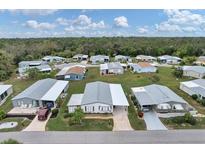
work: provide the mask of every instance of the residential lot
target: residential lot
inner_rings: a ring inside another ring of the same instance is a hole
[[[97,81],[103,81],[105,82],[121,84],[124,91],[126,95],[130,105],[128,108],[128,117],[131,127],[135,130],[145,130],[146,126],[143,119],[138,118],[136,108],[130,99],[131,87],[136,87],[143,86],[155,83],[156,84],[160,84],[164,85],[168,87],[178,94],[178,95],[182,97],[191,105],[202,114],[205,114],[205,108],[194,100],[189,96],[185,93],[179,89],[179,82],[184,81],[190,80],[190,78],[176,79],[172,74],[173,69],[170,67],[160,67],[158,73],[134,74],[129,71],[125,71],[125,73],[121,75],[101,76],[99,72],[99,68],[88,68],[87,75],[85,79],[81,81],[71,81],[69,87],[67,96],[60,108],[58,116],[54,118],[50,118],[46,126],[46,130],[57,131],[76,130],[113,130],[114,123],[112,119],[96,119],[88,118],[84,119],[81,125],[73,126],[69,126],[69,118],[64,118],[64,116],[67,111],[67,103],[71,95],[78,93],[83,93],[86,83]],[[20,80],[13,77],[5,83],[13,84],[14,92],[13,97],[36,81],[34,80]],[[5,110],[7,112],[12,109],[11,97],[9,97],[7,101],[0,108]],[[163,120],[164,125],[170,125]],[[202,122],[196,125],[201,127]],[[199,118],[199,121],[203,121],[203,118]],[[177,127],[167,127],[170,128],[179,128]]]

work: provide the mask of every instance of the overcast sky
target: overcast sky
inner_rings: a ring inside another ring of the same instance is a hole
[[[0,10],[0,38],[14,38],[18,37],[22,38],[35,37],[68,37],[70,36],[75,37],[86,36],[84,37],[117,36],[185,36],[205,36],[205,10]]]

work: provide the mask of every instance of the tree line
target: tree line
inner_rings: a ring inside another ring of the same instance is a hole
[[[3,55],[3,62],[1,57],[0,68],[0,80],[5,80],[5,74],[9,75],[11,70],[9,65],[17,65],[20,61],[25,60],[41,59],[44,55],[56,55],[65,57],[69,58],[78,53],[88,54],[89,56],[97,54],[105,54],[111,56],[119,54],[125,55],[134,56],[141,54],[156,56],[159,56],[165,54],[178,56],[182,58],[189,56],[196,56],[205,55],[205,38],[201,37],[170,38],[168,37],[113,37],[87,38],[83,37],[79,38],[43,38],[15,39],[0,39],[0,50]],[[5,64],[4,60],[5,61],[9,62],[10,64]],[[3,79],[1,76],[3,70]],[[9,58],[9,61],[5,60],[5,59]],[[6,73],[4,72],[6,68]]]

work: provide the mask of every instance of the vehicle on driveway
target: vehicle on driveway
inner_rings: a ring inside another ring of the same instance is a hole
[[[39,110],[37,114],[38,116],[38,120],[41,121],[45,121],[47,118],[50,112],[50,109],[46,108],[39,108]]]

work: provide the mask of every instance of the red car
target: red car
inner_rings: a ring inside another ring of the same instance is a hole
[[[38,112],[38,119],[39,121],[43,121],[46,120],[50,112],[50,110],[46,108],[40,108]]]

